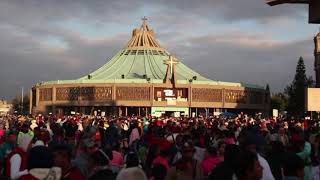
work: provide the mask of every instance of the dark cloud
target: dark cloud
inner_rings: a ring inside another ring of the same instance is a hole
[[[241,81],[262,84],[270,83],[272,88],[280,91],[292,78],[298,57],[312,51],[312,40],[301,40],[293,42],[277,42],[261,34],[254,34],[239,32],[206,32],[189,37],[188,31],[199,28],[205,28],[208,23],[219,21],[225,23],[240,21],[252,21],[262,23],[269,23],[275,20],[284,19],[288,17],[298,19],[305,16],[306,8],[302,6],[286,6],[270,7],[264,4],[264,0],[203,0],[199,1],[189,0],[166,0],[152,1],[106,0],[102,1],[94,0],[30,0],[26,1],[14,0],[2,0],[0,4],[0,80],[2,84],[0,91],[0,97],[10,99],[19,92],[21,86],[28,88],[38,82],[49,80],[66,79],[72,79],[80,77],[96,69],[102,65],[124,46],[130,37],[133,22],[139,21],[133,18],[148,15],[156,28],[157,36],[165,47],[180,58],[188,65],[209,78],[228,81]],[[116,24],[122,27],[128,25],[125,32],[114,33],[99,37],[86,37],[80,30],[65,26],[65,22],[75,22],[98,29],[105,27],[112,28],[112,24]],[[309,73],[312,73],[312,54],[307,54],[305,58]],[[60,41],[55,43],[48,42],[49,37]]]
[[[252,83],[264,86],[268,83],[271,85],[272,91],[282,91],[284,87],[290,83],[293,79],[297,62],[300,56],[304,57],[305,62],[308,75],[313,75],[313,57],[312,53],[313,47],[313,40],[308,38],[295,41],[279,41],[267,38],[262,34],[249,34],[242,32],[233,33],[228,31],[227,33],[215,35],[207,35],[186,39],[182,42],[170,42],[166,44],[172,52],[177,52],[177,56],[182,58],[183,62],[209,78],[215,80],[238,82]]]
[[[54,47],[54,45],[46,45],[40,40],[32,40],[32,36],[17,36],[7,32],[7,36],[0,36],[0,40],[2,43],[0,45],[0,59],[1,63],[0,80],[5,85],[0,88],[1,95],[0,98],[11,98],[16,94],[17,94],[23,85],[26,89],[38,82],[50,80],[67,79],[73,79],[81,77],[103,65],[108,59],[105,59],[116,53],[123,45],[123,44],[128,37],[124,37],[121,34],[111,38],[100,39],[96,40],[92,39],[86,39],[79,34],[65,33],[64,39],[68,44],[67,48],[58,47]]]
[[[307,16],[307,5],[282,5],[278,6],[270,7],[264,3],[264,0],[203,0],[199,1],[189,0],[160,0],[158,1],[154,1],[161,5],[168,7],[171,9],[176,9],[175,14],[172,18],[178,17],[179,18],[186,14],[195,14],[199,15],[199,17],[213,20],[214,21],[223,20],[227,20],[228,22],[244,20],[253,20],[258,21],[263,23],[267,23],[275,19],[284,18],[296,18],[294,19],[305,17]]]

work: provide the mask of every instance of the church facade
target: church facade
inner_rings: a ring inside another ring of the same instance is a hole
[[[150,115],[157,116],[165,115],[176,116],[189,116],[198,115],[202,113],[213,114],[214,112],[231,111],[269,112],[270,95],[268,90],[261,86],[239,83],[216,81],[207,78],[196,72],[181,62],[178,58],[174,57],[163,47],[159,43],[155,37],[155,33],[148,25],[144,18],[141,27],[133,30],[132,37],[123,49],[121,50],[104,65],[95,71],[75,80],[61,80],[41,82],[34,85],[30,91],[30,111],[33,113],[52,113],[67,114],[72,111],[87,114],[91,114],[95,111],[103,112],[107,115],[118,115],[122,116],[135,115],[146,116]]]

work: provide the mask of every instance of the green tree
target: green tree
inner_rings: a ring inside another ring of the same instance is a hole
[[[271,96],[271,109],[278,109],[280,113],[281,112],[282,112],[286,110],[288,105],[288,99],[285,94],[281,93],[278,93]]]
[[[304,115],[305,107],[305,89],[308,87],[312,86],[313,82],[312,77],[307,78],[306,73],[304,61],[302,57],[300,57],[297,64],[295,77],[291,84],[288,85],[285,89],[285,93],[288,97],[288,105],[287,109],[289,114],[293,116],[301,117]]]

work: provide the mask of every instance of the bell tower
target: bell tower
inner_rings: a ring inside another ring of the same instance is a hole
[[[316,87],[320,88],[320,31],[314,38],[315,47],[314,52],[315,59],[314,64],[315,73],[316,81]]]

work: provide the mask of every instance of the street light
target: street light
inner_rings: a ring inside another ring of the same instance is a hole
[[[265,1],[268,5],[273,6],[283,4],[308,4],[309,6],[309,23],[318,24],[320,24],[320,0],[265,0]]]

